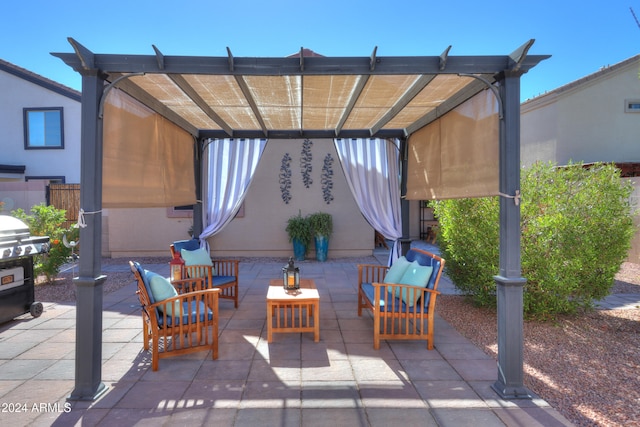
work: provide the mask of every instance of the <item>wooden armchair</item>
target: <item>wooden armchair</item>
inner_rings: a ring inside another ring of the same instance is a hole
[[[393,268],[393,274],[387,266],[362,264],[358,266],[358,316],[362,315],[362,308],[371,310],[374,318],[374,349],[379,349],[380,340],[426,340],[428,350],[433,349],[433,330],[436,299],[439,294],[437,287],[444,268],[445,260],[429,252],[418,249],[410,249],[405,257],[397,261]],[[385,279],[388,273],[390,278]]]
[[[173,288],[169,280],[142,268],[139,263],[130,261],[130,268],[137,281],[137,293],[141,305],[143,325],[143,345],[145,350],[149,350],[149,345],[151,341],[152,359],[152,371],[158,371],[159,359],[200,351],[212,351],[212,359],[218,359],[218,289],[204,289],[202,278],[181,280]]]
[[[185,261],[183,273],[183,279],[190,278],[201,277],[205,279],[205,286],[208,288],[216,288],[220,289],[220,298],[233,300],[236,309],[238,306],[238,284],[239,260],[219,259],[211,259],[207,254],[206,258],[195,264],[188,262],[189,260],[182,256],[182,250],[191,252],[200,249],[199,241],[196,239],[176,241],[170,245],[170,250],[172,258],[178,256]]]

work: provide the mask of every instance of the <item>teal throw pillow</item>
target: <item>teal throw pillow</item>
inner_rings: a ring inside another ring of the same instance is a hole
[[[199,266],[212,267],[213,264],[208,252],[201,248],[191,251],[183,249],[181,251],[181,256],[185,262],[185,266]],[[208,273],[208,268],[196,268],[194,269],[188,269],[189,277],[207,277]],[[212,275],[216,275],[216,271],[212,268]]]
[[[415,260],[407,269],[398,283],[402,284],[415,286],[423,288],[426,288],[429,280],[433,271],[433,267],[429,266],[422,266]],[[414,291],[410,291],[407,289],[402,289],[402,295],[400,295],[401,289],[396,287],[395,296],[400,297],[405,303],[407,305],[411,307],[414,305],[419,293]]]
[[[383,283],[400,283],[400,280],[404,274],[407,269],[411,264],[404,256],[402,256],[396,260],[386,273]]]
[[[181,251],[181,255],[184,261],[186,266],[201,265],[212,266],[213,264],[208,252],[201,248],[191,251],[183,249]]]
[[[167,299],[178,296],[177,290],[173,287],[168,279],[154,273],[150,273],[149,286],[156,302],[159,303]],[[160,311],[164,312],[165,306],[167,309],[167,315],[172,316],[174,312],[179,315],[180,302],[176,301],[168,306],[162,305],[159,306]]]

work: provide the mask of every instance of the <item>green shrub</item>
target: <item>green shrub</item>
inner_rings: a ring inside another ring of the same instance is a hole
[[[77,227],[67,229],[62,226],[66,220],[66,211],[57,209],[52,206],[47,206],[43,204],[32,206],[30,216],[23,209],[18,209],[11,212],[11,215],[23,221],[29,226],[31,236],[49,236],[50,242],[50,249],[48,253],[34,256],[34,272],[35,276],[44,275],[49,283],[58,276],[61,267],[71,259],[72,249],[64,245],[63,241],[65,236],[69,242],[78,241],[79,231]]]
[[[527,280],[524,290],[524,312],[527,317],[550,318],[561,313],[573,313],[580,308],[592,307],[594,301],[609,294],[616,273],[627,255],[634,232],[632,207],[630,203],[631,183],[621,181],[619,170],[609,164],[596,164],[587,169],[578,164],[558,168],[550,163],[538,163],[523,171],[521,181],[522,196],[521,215],[522,238],[521,242],[522,274]],[[440,201],[435,203],[435,211],[440,221],[439,239],[448,274],[455,286],[470,296],[477,305],[495,305],[495,282],[493,278],[499,270],[499,206],[497,197],[485,198]]]

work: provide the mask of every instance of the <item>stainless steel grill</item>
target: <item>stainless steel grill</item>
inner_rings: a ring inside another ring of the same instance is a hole
[[[0,261],[8,259],[48,252],[49,246],[49,237],[44,236],[31,237],[29,229],[27,225],[19,219],[5,215],[0,215]]]
[[[33,255],[49,252],[49,237],[43,236],[31,237],[28,226],[18,219],[10,216],[0,215],[0,323],[3,323],[23,314],[30,313],[35,317],[40,316],[43,310],[42,304],[34,301],[34,280]]]

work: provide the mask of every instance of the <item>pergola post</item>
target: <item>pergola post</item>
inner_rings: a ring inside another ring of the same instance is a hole
[[[520,81],[521,71],[504,71],[499,87],[504,116],[500,123],[499,159],[500,223],[500,250],[499,275],[495,277],[497,287],[498,379],[491,387],[502,397],[507,399],[532,398],[530,393],[523,385],[523,290],[526,280],[521,275],[520,241],[521,237],[520,219]]]
[[[401,175],[400,182],[401,187],[400,191],[401,197],[401,210],[402,232],[402,237],[400,240],[402,250],[401,251],[402,256],[406,254],[410,248],[411,243],[410,234],[410,201],[406,199],[407,188],[408,170],[408,141],[406,137],[400,139],[400,148],[399,146],[400,153],[399,158]]]
[[[81,148],[81,183],[80,206],[84,210],[86,227],[80,229],[81,253],[79,264],[79,276],[75,278],[76,288],[76,330],[75,387],[68,398],[70,400],[94,400],[108,388],[101,382],[102,328],[102,316],[103,286],[106,276],[101,275],[102,189],[102,169],[103,149],[102,120],[98,119],[100,104],[105,81],[99,70],[89,69],[82,72]]]
[[[202,191],[203,185],[203,173],[204,169],[203,165],[205,161],[203,157],[206,151],[204,147],[207,141],[203,139],[197,139],[194,144],[194,174],[196,198],[197,202],[193,207],[192,215],[193,224],[192,235],[197,238],[203,231],[204,227],[203,200],[203,195]]]

